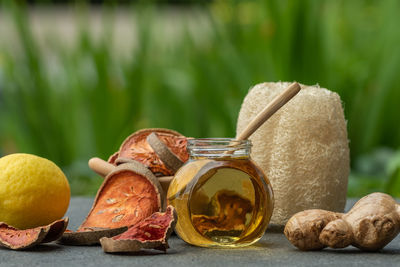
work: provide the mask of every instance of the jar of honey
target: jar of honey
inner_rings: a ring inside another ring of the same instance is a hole
[[[186,242],[193,245],[205,247],[240,247],[249,245],[259,240],[266,230],[273,211],[273,193],[270,183],[263,173],[250,158],[251,140],[238,140],[226,138],[213,138],[211,139],[188,139],[188,148],[190,156],[189,161],[179,169],[171,183],[167,195],[169,204],[174,206],[178,215],[178,220],[175,231]]]

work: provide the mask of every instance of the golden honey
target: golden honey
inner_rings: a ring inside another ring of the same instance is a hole
[[[267,228],[273,209],[273,194],[271,186],[262,172],[249,158],[251,144],[249,140],[241,141],[236,141],[232,139],[189,139],[188,148],[191,156],[189,160],[176,174],[169,187],[168,194],[168,202],[175,207],[178,214],[178,221],[175,229],[178,235],[189,244],[205,247],[240,247],[252,244],[261,238]]]

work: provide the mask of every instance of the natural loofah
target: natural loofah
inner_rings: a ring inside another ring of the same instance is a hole
[[[274,191],[275,203],[271,223],[283,227],[292,215],[302,210],[314,208],[342,212],[345,206],[349,171],[349,152],[346,123],[339,95],[326,89],[315,86],[309,86],[301,85],[302,89],[299,93],[275,114],[251,136],[253,146],[251,155],[253,160],[261,167],[270,181]],[[237,126],[238,135],[252,119],[259,112],[276,96],[291,84],[289,82],[258,84],[251,89],[245,98],[240,111]]]

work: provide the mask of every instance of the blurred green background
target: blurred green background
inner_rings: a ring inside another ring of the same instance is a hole
[[[349,184],[348,196],[360,196],[373,191],[383,191],[400,197],[400,128],[398,124],[400,112],[400,15],[400,2],[395,0],[369,1],[365,0],[341,1],[283,0],[217,1],[191,1],[182,6],[166,2],[149,4],[138,2],[129,5],[116,3],[97,5],[83,2],[58,5],[16,4],[12,1],[3,1],[0,10],[0,155],[16,152],[33,153],[53,160],[67,173],[74,195],[94,195],[102,179],[88,169],[87,160],[95,155],[105,159],[118,148],[124,138],[137,129],[148,127],[163,127],[175,129],[188,136],[201,137],[234,136],[237,116],[242,100],[251,86],[262,81],[298,81],[305,84],[317,84],[339,93],[342,99],[348,124],[352,171]]]

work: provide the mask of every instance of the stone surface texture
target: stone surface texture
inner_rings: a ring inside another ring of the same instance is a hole
[[[287,240],[282,233],[267,232],[263,238],[253,246],[239,249],[210,249],[194,247],[185,243],[176,236],[172,236],[169,241],[171,247],[166,254],[152,251],[135,254],[105,254],[99,246],[80,247],[76,246],[63,246],[53,243],[41,245],[26,251],[13,251],[0,248],[0,266],[123,266],[152,266],[156,267],[177,266],[298,266],[399,266],[400,258],[400,237],[396,238],[380,252],[370,253],[362,252],[353,247],[338,250],[326,249],[322,251],[310,252],[302,252],[293,247]],[[70,218],[69,229],[76,229],[83,220],[90,209],[93,199],[89,198],[76,197],[71,200],[70,207],[67,214]],[[347,202],[347,209],[353,204],[354,199]]]

